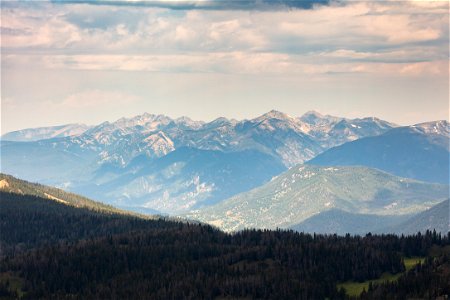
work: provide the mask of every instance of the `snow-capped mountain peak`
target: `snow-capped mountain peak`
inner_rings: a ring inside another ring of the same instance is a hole
[[[165,133],[161,131],[157,132],[157,133],[150,135],[143,140],[146,149],[147,155],[159,157],[165,155],[170,152],[174,150],[175,150],[174,143],[169,137],[167,137]]]
[[[438,120],[440,121],[435,121],[422,123],[411,126],[411,128],[413,128],[425,134],[434,134],[446,136],[450,136],[450,124],[448,121],[444,120]]]
[[[314,110],[309,110],[311,111],[308,111],[302,115],[302,118],[309,118],[320,119],[325,118],[323,117],[325,116],[320,113]]]
[[[338,122],[342,120],[344,118],[341,118],[329,115],[323,115],[316,111],[308,111],[300,117],[298,119],[304,123],[314,126],[324,126],[337,123]]]
[[[202,127],[202,129],[210,129],[227,126],[234,126],[237,122],[236,120],[232,119],[231,120],[224,117],[220,117],[208,123],[205,123]]]
[[[256,120],[274,119],[285,120],[292,120],[293,118],[287,114],[276,110],[272,110],[255,119]]]
[[[126,128],[138,126],[142,126],[148,129],[155,129],[162,125],[166,125],[172,121],[172,119],[164,115],[156,115],[145,113],[144,114],[129,118],[122,118],[118,120],[113,123],[116,127],[122,128]]]
[[[188,117],[184,116],[183,116],[174,120],[174,123],[181,127],[193,129],[199,129],[202,125],[206,124],[202,121],[195,121]]]

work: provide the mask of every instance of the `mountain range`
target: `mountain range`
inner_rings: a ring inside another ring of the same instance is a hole
[[[79,193],[110,204],[140,211],[168,213],[183,213],[202,206],[214,204],[234,195],[249,190],[265,183],[288,168],[311,159],[330,148],[349,141],[385,133],[397,125],[376,118],[350,119],[321,115],[316,112],[309,112],[300,117],[293,117],[277,111],[272,111],[251,120],[238,120],[219,118],[211,122],[194,121],[186,117],[174,119],[161,115],[144,114],[131,118],[123,118],[113,122],[105,122],[96,126],[68,125],[63,128],[79,128],[79,131],[63,130],[59,127],[28,129],[3,135],[0,143],[2,172],[25,179],[55,186]],[[69,136],[59,136],[61,129]]]
[[[304,232],[326,234],[333,234],[344,235],[348,233],[353,234],[364,235],[370,232],[373,233],[377,232],[382,233],[392,232],[390,228],[396,226],[410,219],[415,217],[415,214],[395,215],[387,215],[365,214],[354,213],[338,209],[330,209],[319,213],[297,224],[290,226],[289,228],[299,232]],[[425,231],[418,228],[414,233],[421,231]],[[439,226],[438,224],[434,224],[435,228]],[[397,233],[402,233],[401,230]]]
[[[378,135],[396,126],[396,125],[376,118],[348,119],[331,116],[324,116],[314,111],[308,112],[298,119],[274,110],[254,119],[239,121],[222,117],[208,123],[192,120],[187,117],[172,119],[163,115],[154,115],[146,113],[132,118],[123,118],[111,123],[107,122],[94,126],[71,124],[62,126],[26,129],[5,134],[1,137],[1,141],[27,142],[31,141],[46,140],[54,147],[74,151],[70,148],[76,146],[85,150],[91,150],[99,153],[101,159],[99,163],[108,162],[122,166],[127,164],[137,155],[144,154],[150,158],[163,156],[180,147],[188,147],[206,150],[218,150],[228,152],[252,149],[267,153],[279,159],[288,167],[301,163],[315,156],[328,148],[363,137]],[[54,139],[64,137],[66,139]]]

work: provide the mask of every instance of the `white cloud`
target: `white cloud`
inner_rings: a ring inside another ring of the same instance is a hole
[[[175,54],[131,55],[51,55],[44,56],[22,55],[7,55],[2,58],[3,65],[16,68],[41,68],[53,70],[114,71],[135,71],[165,73],[212,73],[265,75],[301,75],[308,76],[312,75],[335,74],[364,73],[383,76],[387,75],[410,76],[446,76],[448,71],[448,61],[444,59],[431,61],[402,61],[401,56],[408,57],[408,53],[396,52],[382,54],[367,52],[356,52],[349,50],[338,50],[333,52],[311,53],[307,55],[297,55],[278,53],[252,53],[236,51],[232,52],[218,52],[202,54],[194,53]]]
[[[107,91],[97,90],[90,90],[88,91],[80,92],[72,94],[68,96],[62,101],[57,104],[57,106],[62,107],[66,109],[80,109],[93,108],[105,106],[120,106],[130,104],[136,102],[140,100],[138,97],[120,92]]]
[[[321,57],[345,60],[373,61],[380,62],[414,62],[440,60],[445,59],[446,57],[434,47],[429,47],[424,46],[420,47],[410,47],[402,49],[398,49],[385,51],[372,52],[366,51],[358,51],[347,49],[339,49],[332,51],[314,53]]]
[[[2,27],[15,29],[15,34],[4,34],[2,47],[7,49],[36,47],[49,50],[60,49],[65,51],[84,52],[88,49],[94,53],[142,53],[175,52],[252,51],[305,53],[312,48],[329,48],[339,49],[344,45],[352,50],[359,51],[363,48],[397,47],[402,48],[412,43],[432,41],[448,42],[448,10],[444,10],[442,3],[431,5],[420,2],[368,2],[350,2],[343,5],[320,6],[311,10],[243,11],[201,11],[191,10],[181,13],[176,13],[160,8],[120,8],[120,17],[117,8],[108,6],[72,5],[45,5],[35,8],[22,7],[2,10]],[[115,22],[113,15],[119,16]],[[76,11],[76,17],[71,16]]]
[[[197,35],[195,31],[183,25],[178,25],[175,29],[175,35],[174,37],[176,41],[180,42],[184,42],[188,43],[193,41],[196,39]]]

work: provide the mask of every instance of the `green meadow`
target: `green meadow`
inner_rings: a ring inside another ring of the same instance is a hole
[[[411,269],[416,265],[425,261],[425,257],[414,257],[410,258],[404,258],[405,272],[393,274],[387,272],[382,274],[379,279],[364,281],[366,282],[359,282],[349,281],[342,283],[338,284],[337,288],[339,289],[343,287],[349,296],[359,296],[363,290],[368,290],[369,284],[371,282],[374,284],[382,283],[388,281],[388,282],[397,280],[400,276]]]

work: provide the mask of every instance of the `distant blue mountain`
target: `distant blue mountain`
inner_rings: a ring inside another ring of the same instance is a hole
[[[327,166],[350,165],[361,165],[376,168],[398,176],[407,177],[425,181],[449,184],[449,123],[446,121],[437,121],[405,127],[394,128],[378,136],[364,138],[335,147],[328,150],[309,161],[308,164]]]
[[[379,232],[388,233],[405,234],[414,234],[418,232],[424,232],[428,230],[432,231],[435,230],[444,234],[450,233],[450,213],[449,198],[425,211],[413,216],[402,222],[394,225],[387,225],[382,228],[376,231]]]
[[[143,155],[137,157],[125,168],[103,167],[96,172],[92,184],[78,186],[75,190],[97,199],[111,202],[119,207],[142,211],[140,208],[150,208],[162,213],[177,213],[207,205],[211,205],[238,193],[246,191],[268,182],[272,177],[287,169],[279,160],[270,155],[253,150],[226,153],[220,151],[204,150],[182,147],[160,158],[152,160]]]
[[[407,220],[413,216],[409,215],[377,215],[352,213],[337,209],[334,209],[322,212],[298,224],[291,226],[291,229],[301,232],[345,235],[346,233],[364,235],[370,232],[381,232],[388,227],[393,227]]]
[[[414,234],[418,232],[423,233],[428,230],[432,231],[435,230],[444,234],[450,231],[450,216],[449,199],[448,199],[424,211],[416,214],[408,215],[380,215],[360,214],[343,211],[338,209],[334,209],[322,212],[302,222],[291,227],[291,229],[302,232],[316,233],[337,234],[343,235],[347,233],[364,235],[369,232],[377,233]]]

